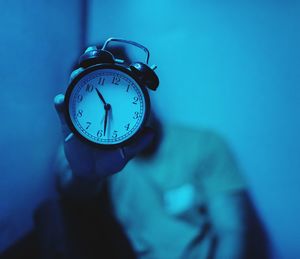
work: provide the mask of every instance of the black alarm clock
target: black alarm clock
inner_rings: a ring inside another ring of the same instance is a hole
[[[147,89],[156,90],[159,84],[159,80],[154,70],[156,66],[149,67],[148,64],[150,54],[147,48],[135,42],[122,39],[110,38],[104,44],[102,48],[94,46],[88,48],[79,60],[79,72],[71,81],[67,89],[65,96],[65,102],[66,120],[72,132],[83,140],[100,147],[112,147],[121,146],[133,140],[140,132],[147,120],[150,112],[150,99]],[[108,44],[113,41],[124,44],[131,44],[145,51],[146,55],[146,62],[137,62],[130,65],[125,65],[124,61],[119,59],[114,54],[107,50]]]

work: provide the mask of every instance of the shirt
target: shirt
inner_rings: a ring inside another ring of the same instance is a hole
[[[109,190],[111,198],[113,211],[116,218],[123,227],[139,258],[167,259],[178,258],[206,258],[211,254],[213,234],[209,227],[209,217],[205,212],[206,204],[216,195],[222,195],[227,192],[245,189],[245,184],[231,153],[223,139],[213,132],[208,130],[194,130],[178,126],[166,125],[163,131],[163,137],[157,152],[151,157],[146,159],[138,157],[130,161],[122,172],[111,177],[109,184]]]

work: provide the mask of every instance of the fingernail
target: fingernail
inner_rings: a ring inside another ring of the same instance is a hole
[[[54,103],[57,105],[62,104],[64,101],[64,95],[63,94],[59,94],[57,95],[56,95],[54,99]]]
[[[72,132],[65,138],[65,143],[67,143],[74,135]]]

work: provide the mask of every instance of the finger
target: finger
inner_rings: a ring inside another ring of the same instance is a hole
[[[63,94],[59,94],[55,96],[54,101],[55,108],[57,112],[58,116],[60,120],[61,125],[63,134],[63,136],[65,139],[70,138],[71,135],[69,134],[72,134],[71,131],[68,126],[65,119],[65,111],[64,96]]]
[[[84,69],[80,67],[80,68],[77,69],[72,72],[70,77],[70,81],[72,81],[77,75],[81,73]]]
[[[73,173],[77,176],[79,176],[87,179],[95,175],[94,165],[93,148],[86,144],[82,141],[76,137],[74,136],[71,140],[66,143],[65,142],[64,148],[65,154],[68,161],[71,169]]]
[[[145,128],[144,128],[142,132],[133,143],[123,148],[125,155],[128,160],[132,158],[136,155],[141,152],[147,147],[150,145],[154,138],[155,133],[153,129],[147,127]]]

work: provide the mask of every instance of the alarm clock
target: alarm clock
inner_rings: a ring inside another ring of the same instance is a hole
[[[157,66],[149,66],[148,63],[150,54],[148,49],[137,42],[115,38],[108,38],[101,49],[95,46],[89,47],[79,59],[79,72],[70,82],[65,94],[65,113],[66,121],[71,131],[84,141],[102,148],[106,148],[123,146],[131,141],[139,134],[146,123],[150,112],[150,101],[148,89],[155,91],[159,84],[159,79],[154,71]],[[112,42],[117,42],[120,44],[129,44],[141,49],[145,52],[146,56],[145,62],[136,62],[130,65],[125,64],[124,60],[115,57],[113,53],[107,50],[107,45]]]

